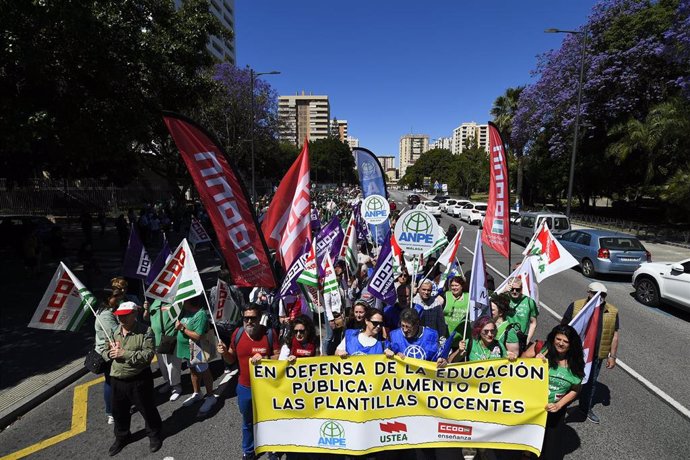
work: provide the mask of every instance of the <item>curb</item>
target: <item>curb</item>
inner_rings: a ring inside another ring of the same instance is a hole
[[[0,412],[0,431],[4,430],[19,418],[83,376],[89,372],[83,365],[83,357],[52,373],[32,377],[25,380],[15,387],[8,390],[0,396],[0,403],[12,398],[12,393],[17,393],[16,402],[10,404]]]

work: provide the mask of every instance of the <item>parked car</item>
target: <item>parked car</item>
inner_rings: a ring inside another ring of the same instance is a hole
[[[676,263],[665,262],[643,263],[633,274],[632,283],[635,289],[635,296],[637,300],[645,305],[656,306],[663,302],[680,308],[690,313],[690,259],[686,259]]]
[[[457,200],[453,199],[448,199],[441,202],[440,203],[440,207],[442,212],[446,212],[447,214],[449,211],[449,207],[450,207],[454,206],[457,202]]]
[[[455,217],[460,217],[460,210],[466,205],[471,203],[470,201],[466,200],[457,200],[456,204],[451,208],[449,209],[448,214],[449,214]]]
[[[546,219],[547,225],[554,236],[561,235],[570,230],[570,223],[568,217],[562,214],[547,212],[527,212],[520,215],[520,217],[511,221],[511,239],[518,242],[526,245],[531,240],[533,235],[540,227],[543,220]]]
[[[407,201],[408,205],[414,206],[419,204],[421,200],[418,194],[409,194],[407,198]]]
[[[450,198],[451,197],[447,194],[437,194],[434,198],[433,200],[439,202],[442,200],[446,200]]]
[[[607,230],[587,229],[569,231],[559,237],[563,247],[571,253],[579,262],[583,275],[587,277],[593,277],[597,274],[632,274],[645,262],[651,262],[651,254],[647,251],[639,240],[634,236]]]
[[[439,203],[430,199],[429,201],[423,201],[420,206],[420,209],[424,209],[430,213],[435,217],[438,222],[441,218],[441,211]]]

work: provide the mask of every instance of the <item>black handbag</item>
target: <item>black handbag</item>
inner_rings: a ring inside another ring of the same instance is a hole
[[[175,353],[176,349],[177,340],[176,336],[171,336],[165,335],[165,330],[163,322],[163,313],[162,308],[158,310],[159,319],[161,326],[161,338],[160,342],[156,348],[156,352],[162,354],[171,354]]]
[[[86,356],[84,363],[84,367],[91,372],[98,375],[104,373],[106,366],[106,362],[103,358],[95,349],[91,349]]]

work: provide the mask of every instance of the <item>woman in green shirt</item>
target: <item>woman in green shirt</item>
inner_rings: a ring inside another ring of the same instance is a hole
[[[519,326],[506,320],[507,315],[512,311],[510,304],[510,296],[506,293],[491,293],[490,300],[492,316],[497,328],[496,339],[504,350],[512,352],[518,356],[520,355],[519,337],[518,336]]]
[[[525,351],[523,358],[535,357],[548,360],[549,370],[549,394],[546,409],[548,413],[547,419],[542,458],[551,458],[568,405],[576,398],[581,388],[581,384],[585,375],[584,368],[585,367],[581,340],[575,329],[568,325],[558,325],[549,333],[546,342],[537,342]]]
[[[169,354],[165,354],[156,352],[157,360],[161,374],[164,380],[164,385],[159,389],[159,393],[163,394],[170,392],[170,401],[174,401],[178,399],[182,392],[181,381],[181,360],[177,355],[175,349]],[[171,307],[167,304],[162,304],[161,300],[155,300],[150,306],[147,300],[144,304],[144,319],[149,321],[155,337],[155,344],[157,348],[160,344],[162,335],[164,335],[176,337],[175,323],[170,316],[169,311]]]
[[[469,294],[462,291],[466,280],[461,276],[456,276],[451,279],[449,284],[450,290],[445,293],[445,303],[443,313],[445,321],[448,327],[449,335],[455,331],[452,347],[457,348],[461,339],[469,333],[469,326],[466,322],[467,311],[469,303]],[[468,331],[464,331],[465,327]]]
[[[507,358],[513,362],[518,356],[514,351],[506,351],[501,345],[496,338],[497,327],[493,319],[485,316],[475,320],[472,329],[472,337],[468,340],[464,340],[460,341],[458,350],[450,356],[449,362],[472,361],[478,361],[492,359]]]

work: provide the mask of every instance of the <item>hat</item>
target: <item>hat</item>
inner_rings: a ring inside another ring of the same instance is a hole
[[[127,301],[120,304],[118,308],[114,313],[114,315],[120,316],[129,314],[137,311],[138,307],[135,303],[131,301]]]
[[[607,293],[607,289],[606,286],[599,282],[593,282],[588,285],[588,290],[594,292],[598,292]]]

